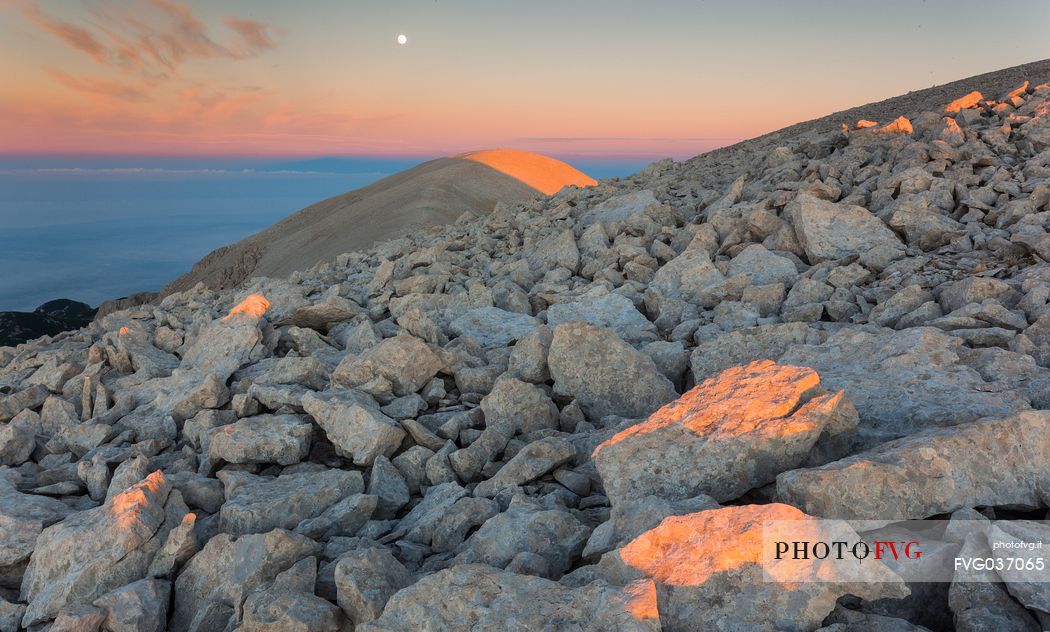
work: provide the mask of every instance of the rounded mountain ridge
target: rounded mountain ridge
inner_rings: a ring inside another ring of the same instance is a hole
[[[464,213],[483,215],[490,213],[497,202],[512,205],[554,193],[568,185],[587,186],[596,184],[595,180],[562,161],[529,151],[506,149],[489,149],[464,153],[432,160],[384,178],[364,187],[323,200],[294,213],[277,223],[236,243],[215,250],[196,263],[190,272],[174,280],[161,291],[164,295],[187,289],[200,282],[214,289],[230,288],[253,276],[285,277],[343,253],[366,249],[373,244],[439,225],[451,223]]]

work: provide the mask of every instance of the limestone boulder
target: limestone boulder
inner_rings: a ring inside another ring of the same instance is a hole
[[[268,585],[280,574],[301,560],[320,553],[321,546],[308,538],[279,529],[266,533],[236,537],[225,534],[216,535],[186,565],[174,584],[174,596],[168,629],[172,632],[179,632],[232,629],[241,621],[246,599],[257,589]]]
[[[552,328],[571,321],[581,321],[600,327],[612,329],[626,341],[633,343],[657,340],[656,326],[639,312],[631,300],[619,294],[607,293],[596,296],[589,292],[573,301],[553,304],[547,309],[547,325]]]
[[[406,434],[401,425],[381,412],[377,403],[370,397],[362,393],[343,391],[326,391],[318,393],[309,392],[302,399],[303,407],[324,431],[339,455],[352,459],[356,465],[369,465],[380,455],[391,457],[400,445]]]
[[[918,519],[970,507],[1006,505],[1033,508],[1044,506],[1038,491],[1050,483],[1044,465],[1050,457],[1050,411],[1030,411],[997,418],[988,418],[947,428],[932,429],[880,445],[869,451],[815,468],[787,471],[777,478],[777,495],[782,501],[796,506],[811,515],[840,519]]]
[[[820,386],[820,377],[812,369],[778,364],[767,360],[728,370],[699,384],[679,398],[656,411],[643,422],[624,429],[597,447],[592,456],[607,494],[614,505],[622,500],[652,495],[677,501],[703,494],[721,502],[737,498],[748,490],[773,482],[778,474],[805,464],[820,465],[845,455],[857,424],[857,412],[841,391],[827,394]]]
[[[855,405],[860,418],[854,450],[860,450],[931,427],[959,424],[989,416],[999,416],[1030,409],[1030,403],[1022,391],[999,391],[988,386],[979,373],[962,362],[958,353],[961,343],[936,329],[923,327],[899,331],[842,328],[820,345],[797,345],[787,350],[778,360],[782,363],[809,367],[818,372],[826,389],[845,390],[846,397]]]
[[[102,506],[77,513],[45,529],[38,538],[22,583],[21,597],[29,604],[22,623],[28,626],[53,618],[65,607],[91,602],[113,589],[144,578],[153,558],[165,542],[168,532],[175,524],[167,525],[165,504],[171,487],[159,470],[139,483],[108,499]]]
[[[908,588],[892,571],[873,559],[847,565],[831,560],[775,559],[773,543],[778,540],[855,541],[858,537],[847,524],[818,521],[784,504],[727,507],[667,518],[617,551],[616,556],[628,571],[627,577],[649,578],[655,583],[657,608],[663,631],[742,629],[761,631],[814,630],[835,607],[838,598],[848,593],[869,600],[908,595]]]
[[[505,347],[528,334],[542,322],[526,314],[510,312],[494,307],[483,307],[471,310],[450,322],[449,331],[456,336],[468,336],[484,347],[489,348]]]
[[[635,418],[644,416],[677,397],[672,383],[661,374],[650,357],[627,344],[613,331],[576,321],[555,327],[548,360],[556,394],[575,398],[588,414],[596,419],[609,414]]]
[[[309,451],[313,427],[293,415],[261,415],[242,419],[234,423],[217,427],[208,432],[208,459],[214,463],[222,461],[238,464],[257,463],[275,463],[281,465],[291,465],[304,459]]]
[[[428,576],[395,594],[377,620],[357,627],[356,632],[409,632],[417,630],[477,630],[498,629],[510,632],[524,632],[540,629],[571,629],[583,632],[656,632],[661,629],[656,613],[651,584],[645,582],[625,588],[615,588],[599,582],[580,588],[567,588],[549,580],[502,571],[483,564],[466,564],[453,567]]]
[[[365,384],[377,377],[383,378],[389,381],[395,395],[402,396],[417,392],[433,378],[443,366],[440,356],[422,340],[413,336],[403,334],[385,340],[373,347],[367,349],[358,355],[348,355],[342,360],[333,373],[332,378],[333,383],[351,387]]]
[[[817,263],[828,260],[837,260],[852,255],[859,255],[878,247],[896,247],[903,251],[904,245],[891,229],[876,216],[863,207],[851,204],[830,202],[801,192],[786,208],[785,212],[792,224],[799,242],[811,263]]]
[[[363,492],[363,478],[359,472],[334,469],[327,469],[322,471],[280,475],[275,478],[256,476],[245,472],[221,471],[217,475],[224,482],[226,499],[220,511],[220,532],[236,535],[271,532],[274,528],[293,529],[305,520],[315,517],[344,498]]]

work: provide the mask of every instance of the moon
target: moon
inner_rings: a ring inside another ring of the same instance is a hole
[[[403,34],[399,34],[396,38],[396,40],[400,45],[404,45],[406,44],[408,40],[407,36]]]

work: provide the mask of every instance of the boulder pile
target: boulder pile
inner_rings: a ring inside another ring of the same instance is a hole
[[[799,537],[821,538],[826,519],[983,519],[998,537],[1050,542],[1045,518],[1050,486],[1050,86],[1025,84],[1005,94],[971,95],[940,108],[789,137],[768,150],[730,153],[716,171],[697,161],[655,163],[640,173],[439,227],[339,257],[285,279],[255,278],[235,290],[212,291],[201,285],[148,305],[110,313],[82,330],[0,349],[0,631],[301,632],[428,630],[1038,630],[1050,623],[1050,584],[1008,572],[977,585],[972,569],[937,589],[906,582],[888,565],[866,564],[869,582],[821,568],[822,582],[799,581],[811,569],[768,565],[761,551],[763,524],[791,520]],[[991,555],[984,533],[942,545],[947,554]]]

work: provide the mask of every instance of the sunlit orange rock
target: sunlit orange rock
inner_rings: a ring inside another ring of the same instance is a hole
[[[229,313],[223,319],[223,321],[228,320],[237,314],[246,314],[254,318],[259,318],[263,316],[270,305],[269,301],[261,294],[255,293],[250,295],[231,309]]]
[[[159,470],[154,472],[142,481],[113,496],[108,503],[111,511],[116,518],[116,525],[118,529],[127,530],[141,529],[143,525],[141,512],[147,507],[157,503],[161,492],[167,493],[167,486],[163,473]],[[164,498],[159,498],[162,503]],[[152,535],[152,529],[148,532]]]
[[[939,134],[939,138],[954,147],[960,147],[965,141],[965,136],[962,130],[953,118],[946,116],[943,120],[943,126]]]
[[[913,130],[913,126],[907,117],[901,116],[890,123],[876,130],[880,133],[898,133],[911,134]]]
[[[656,589],[655,583],[648,579],[641,579],[630,582],[624,589],[624,608],[639,621],[654,620],[659,618]]]
[[[861,119],[856,122],[855,129],[863,129],[877,126],[879,124],[874,121],[863,119]]]
[[[793,630],[815,629],[846,592],[867,599],[904,596],[909,592],[897,575],[875,560],[841,562],[836,560],[776,558],[776,541],[858,541],[858,535],[844,522],[818,521],[790,506],[777,503],[719,508],[665,519],[656,527],[642,534],[618,551],[619,560],[632,570],[655,582],[657,607],[664,631],[722,629],[731,621],[734,629],[782,631],[781,622],[790,621]]]
[[[1027,90],[1031,82],[1025,80],[1022,85],[1007,94],[1004,100],[1008,100],[1012,99],[1016,97],[1021,97],[1027,94]]]
[[[503,149],[468,152],[454,157],[478,162],[517,179],[547,195],[554,194],[566,186],[573,185],[583,187],[596,185],[595,180],[564,162],[528,151]]]
[[[122,326],[118,331],[118,336],[123,336],[127,334],[129,330],[127,326]]]
[[[951,114],[957,113],[963,109],[973,108],[981,102],[983,95],[978,91],[973,91],[949,103],[945,108],[945,112]]]
[[[735,499],[748,490],[773,481],[778,473],[804,465],[822,464],[843,456],[857,424],[857,413],[842,392],[827,394],[819,385],[819,376],[811,369],[764,360],[726,370],[700,384],[651,415],[647,420],[620,432],[598,446],[592,454],[607,494],[614,504],[618,499],[650,494],[675,500],[706,494],[720,501]]]

